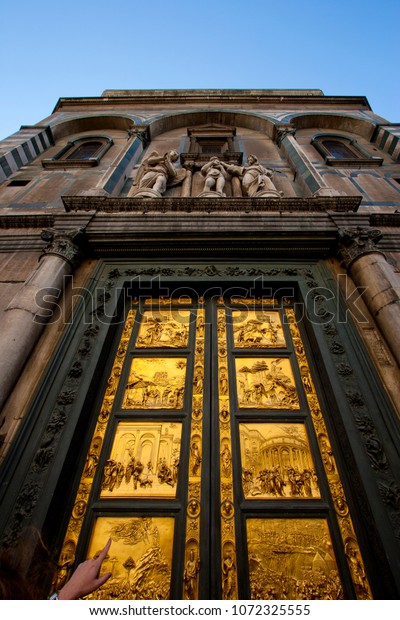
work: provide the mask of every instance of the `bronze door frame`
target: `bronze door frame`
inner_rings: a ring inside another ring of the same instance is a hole
[[[241,476],[239,426],[246,422],[256,424],[262,419],[261,412],[240,410],[234,388],[235,384],[234,357],[250,359],[260,354],[253,350],[235,351],[232,332],[228,326],[222,339],[218,334],[218,318],[225,310],[221,299],[211,297],[204,302],[205,321],[204,334],[204,392],[203,396],[201,488],[199,505],[191,515],[189,511],[191,498],[188,489],[190,445],[192,428],[199,422],[193,419],[191,408],[193,404],[192,379],[186,378],[185,402],[182,411],[158,411],[145,419],[150,422],[167,420],[182,424],[181,461],[176,499],[151,499],[144,497],[134,500],[134,507],[127,508],[126,498],[93,500],[91,506],[91,518],[85,518],[77,548],[77,557],[85,555],[91,529],[94,518],[105,513],[110,516],[132,512],[156,519],[161,514],[174,518],[175,532],[171,571],[172,575],[170,598],[184,598],[183,578],[188,548],[188,534],[185,541],[180,534],[197,520],[200,543],[200,562],[196,598],[209,599],[231,598],[250,599],[249,561],[238,562],[238,558],[248,558],[246,527],[247,520],[262,517],[273,519],[295,519],[297,515],[308,515],[312,518],[327,518],[333,546],[339,549],[343,544],[343,530],[335,521],[335,509],[329,490],[329,481],[321,457],[314,458],[322,491],[320,500],[282,500],[277,499],[251,500],[244,497]],[[299,369],[293,364],[293,370],[301,407],[295,415],[296,422],[303,422],[308,431],[312,454],[319,454],[318,443],[311,416],[303,412],[309,403],[306,393],[300,391],[303,384]],[[221,356],[223,338],[226,343],[225,357],[228,368],[230,423],[221,418],[220,395],[217,387],[220,377],[220,366],[217,361]],[[229,497],[224,497],[221,480],[221,433],[228,433],[231,443],[232,465],[232,486]],[[233,534],[236,569],[236,586],[227,586],[224,575],[224,530],[226,526]],[[352,579],[350,562],[345,553],[336,553],[336,560],[346,598],[355,598],[354,574]],[[114,416],[105,441],[100,462],[100,469],[104,467],[111,448],[116,426],[123,418],[123,413]],[[193,375],[196,359],[195,328],[192,323],[189,346],[185,352],[188,368]],[[121,399],[128,380],[129,367],[126,362],[117,389]],[[288,347],[284,357],[296,359],[288,324],[284,326]],[[269,417],[270,421],[292,423],[279,409]],[[98,474],[91,491],[91,497],[100,497],[101,478]],[[131,343],[138,337],[138,324],[130,335]],[[174,358],[176,351],[162,353],[167,358]],[[234,518],[228,513],[232,509]]]

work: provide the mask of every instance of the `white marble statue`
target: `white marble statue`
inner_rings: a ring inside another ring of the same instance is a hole
[[[229,166],[224,162],[220,161],[218,157],[212,156],[209,161],[201,167],[201,173],[205,178],[203,193],[211,192],[215,192],[225,197],[224,189],[226,180],[228,176],[226,171]]]
[[[245,196],[252,197],[258,195],[263,195],[280,196],[281,194],[277,190],[271,179],[273,175],[273,171],[262,166],[258,161],[257,157],[250,154],[247,158],[247,166],[230,165],[226,167],[230,175],[236,175],[241,178],[243,193]]]
[[[156,195],[162,195],[166,191],[167,187],[180,183],[186,174],[186,170],[177,170],[173,164],[180,158],[176,151],[170,151],[162,155],[159,154],[158,151],[152,151],[142,162],[132,186],[130,194],[136,194],[150,190]]]

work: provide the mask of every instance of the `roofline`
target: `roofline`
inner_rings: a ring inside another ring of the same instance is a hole
[[[208,96],[214,96],[229,95],[233,96],[242,94],[255,96],[276,95],[274,96],[296,95],[319,96],[324,95],[323,91],[319,89],[107,89],[102,93],[101,97],[114,96],[144,96],[158,94],[162,94],[182,96],[191,96],[195,95]]]
[[[63,107],[101,105],[101,106],[114,105],[123,106],[135,104],[187,104],[197,103],[210,104],[242,104],[246,103],[253,104],[299,104],[310,103],[310,99],[314,105],[324,106],[343,105],[355,105],[372,110],[366,96],[326,96],[319,90],[231,90],[227,89],[219,90],[214,89],[204,90],[105,90],[101,96],[95,97],[60,97],[54,109],[53,114]]]

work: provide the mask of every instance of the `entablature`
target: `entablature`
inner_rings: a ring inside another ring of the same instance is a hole
[[[135,212],[142,213],[157,212],[161,213],[170,212],[192,213],[190,212],[223,213],[237,212],[248,213],[277,212],[326,212],[330,211],[339,212],[357,211],[361,202],[361,196],[314,196],[306,198],[298,197],[267,197],[263,198],[257,197],[224,198],[172,197],[166,197],[147,199],[131,197],[81,196],[63,196],[62,200],[66,211],[92,211],[113,213],[124,212]]]

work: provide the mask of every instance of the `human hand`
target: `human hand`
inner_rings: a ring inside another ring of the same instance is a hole
[[[113,539],[110,538],[97,558],[87,560],[81,563],[77,568],[70,579],[58,594],[59,600],[75,600],[87,595],[102,586],[111,576],[111,572],[106,573],[100,577],[99,575],[103,561],[106,557]]]

